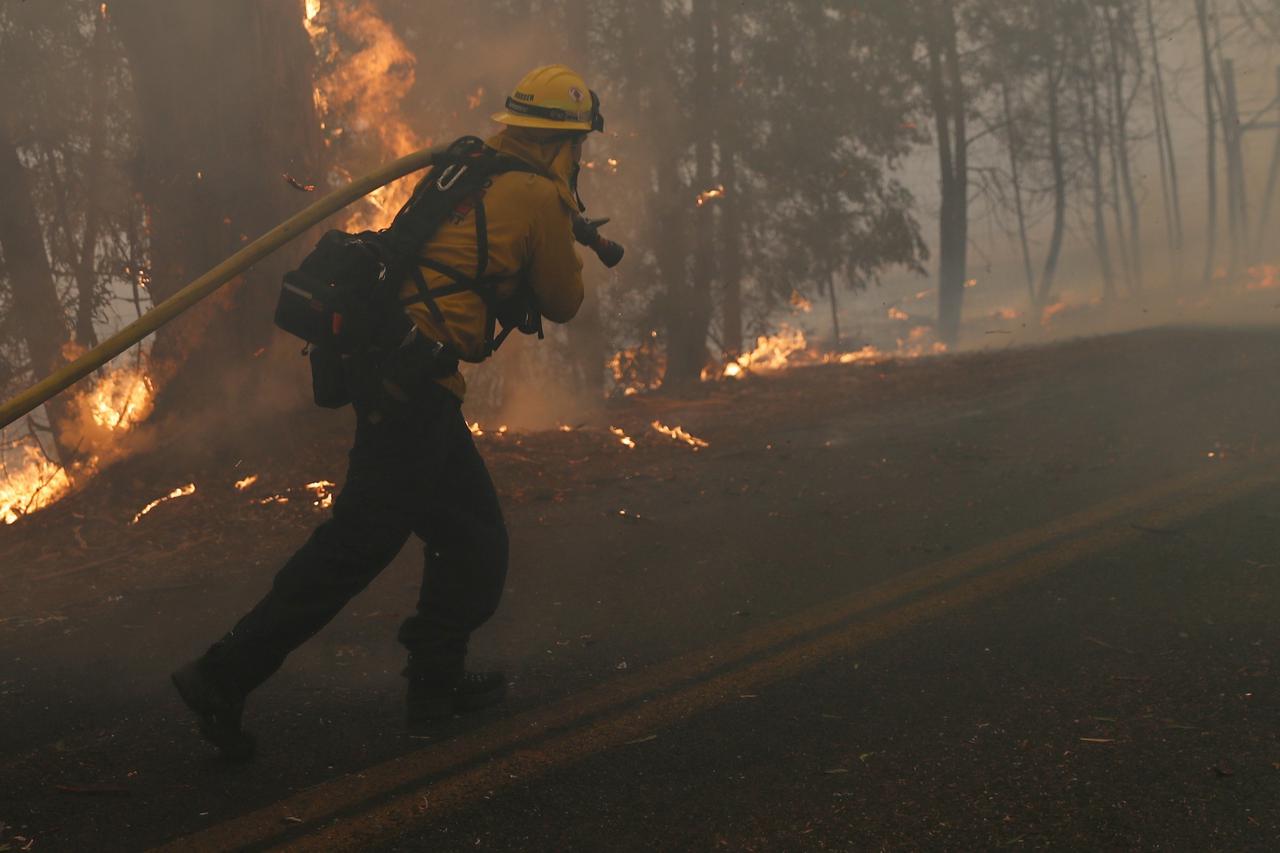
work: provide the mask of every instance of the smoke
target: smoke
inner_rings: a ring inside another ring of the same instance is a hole
[[[1245,242],[1236,270],[1229,269],[1229,214],[1225,197],[1228,177],[1221,127],[1218,133],[1216,244],[1212,280],[1207,286],[1200,280],[1208,247],[1209,200],[1200,48],[1194,22],[1180,18],[1191,9],[1157,4],[1158,26],[1169,31],[1160,44],[1180,198],[1182,240],[1171,246],[1152,109],[1149,56],[1142,89],[1134,100],[1131,151],[1140,204],[1142,289],[1107,302],[1082,188],[1071,196],[1067,235],[1052,296],[1046,305],[1031,305],[1015,223],[1006,198],[976,197],[971,211],[969,273],[977,285],[966,291],[961,349],[1002,347],[1169,325],[1249,326],[1280,323],[1280,294],[1272,283],[1280,257],[1280,199],[1263,197],[1277,147],[1276,122],[1280,122],[1280,46],[1243,34],[1224,42],[1224,56],[1234,62],[1241,120],[1256,125],[1243,133],[1244,176],[1249,224],[1240,228]],[[842,323],[877,345],[892,339],[906,324],[886,316],[891,310],[908,312],[912,323],[929,319],[936,311],[936,296],[928,280],[905,274],[888,276],[883,287],[858,294],[843,307]],[[912,153],[899,172],[915,195],[926,234],[936,234],[938,201],[936,153],[927,146]],[[1034,271],[1038,274],[1049,238],[1049,215],[1044,199],[1032,214],[1030,235]],[[996,135],[973,146],[976,169],[997,173],[1006,168],[1007,155]],[[1261,214],[1267,203],[1272,207],[1265,232],[1261,230]],[[1115,210],[1107,209],[1108,223],[1114,223]]]

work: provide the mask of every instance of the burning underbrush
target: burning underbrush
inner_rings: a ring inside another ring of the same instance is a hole
[[[415,57],[369,0],[306,0],[304,24],[315,48],[319,69],[313,93],[327,146],[335,149],[334,183],[350,179],[348,166],[365,161],[385,161],[429,145],[431,140],[420,137],[403,117],[400,104],[414,84]],[[87,390],[71,393],[66,404],[60,404],[27,421],[25,435],[9,429],[0,445],[0,522],[11,524],[64,498],[99,475],[104,468],[127,455],[136,443],[131,437],[151,414],[158,384],[141,359],[132,366],[110,366],[90,380]],[[352,209],[341,226],[352,231],[384,227],[412,192],[412,176],[377,190]],[[70,360],[81,354],[82,349],[69,344],[66,355]],[[316,189],[285,176],[295,187],[309,192]],[[285,494],[271,499],[290,500]]]
[[[701,378],[704,383],[741,380],[751,375],[774,374],[793,368],[827,364],[876,364],[895,359],[910,359],[945,353],[948,347],[933,339],[933,327],[924,325],[912,326],[891,350],[868,344],[853,350],[825,350],[811,343],[803,330],[783,324],[777,334],[758,336],[752,350],[736,357],[710,361],[702,370]],[[618,393],[625,397],[660,389],[667,360],[657,332],[652,332],[636,347],[620,350],[609,361],[607,365]]]
[[[226,559],[241,563],[262,552],[283,553],[297,546],[330,511],[343,480],[350,437],[350,411],[321,416],[302,410],[270,424],[247,422],[205,443],[191,443],[176,437],[162,437],[151,451],[121,461],[43,512],[24,518],[18,528],[0,528],[0,563],[20,567],[19,579],[49,594],[50,582],[78,601],[75,579],[94,572],[108,573],[120,584],[151,567],[164,566],[162,578],[182,577],[193,560],[206,565]],[[595,423],[567,423],[533,432],[471,421],[472,430],[507,505],[554,503],[622,476],[652,478],[649,469],[674,464],[695,464],[717,444],[704,415],[689,419],[663,401],[619,400]]]
[[[1127,294],[1108,300],[1097,294],[1086,295],[1068,290],[1030,313],[1005,306],[987,313],[987,319],[998,327],[1002,322],[1021,321],[1021,326],[1041,333],[1037,341],[1069,336],[1112,333],[1161,324],[1228,325],[1270,323],[1280,319],[1275,291],[1280,290],[1280,265],[1260,263],[1246,268],[1233,276],[1224,269],[1216,271],[1211,286],[1153,287],[1136,294]],[[1009,329],[1001,327],[994,331],[1009,333]]]
[[[58,442],[34,428],[34,419],[28,419],[28,434],[9,440],[0,450],[0,522],[11,525],[24,516],[53,504],[67,495],[79,484],[86,483],[107,466],[126,455],[132,444],[125,438],[150,416],[154,403],[155,387],[145,367],[140,364],[132,366],[109,367],[93,378],[86,389],[71,394],[68,406],[58,408],[65,419],[51,426],[60,433]],[[56,443],[70,455],[70,460],[60,460],[58,452],[46,446]]]

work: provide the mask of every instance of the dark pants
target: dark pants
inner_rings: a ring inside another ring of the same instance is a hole
[[[412,532],[425,542],[424,576],[416,612],[401,625],[399,639],[410,650],[408,676],[446,680],[461,673],[469,636],[495,612],[504,586],[508,556],[508,540],[495,489],[454,396],[433,382],[410,403],[394,402],[374,384],[354,396],[358,424],[345,485],[335,500],[332,515],[278,573],[271,590],[229,633],[206,653],[203,661],[213,674],[246,694],[276,672],[288,654],[321,629],[397,555]]]

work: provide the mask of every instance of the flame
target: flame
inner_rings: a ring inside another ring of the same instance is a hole
[[[473,436],[483,436],[484,432],[478,421],[473,423],[469,422],[468,427]]]
[[[998,320],[1013,320],[1017,319],[1021,316],[1021,312],[1013,308],[1004,307],[992,312],[991,317]]]
[[[479,108],[483,102],[483,99],[486,93],[484,86],[479,86],[474,93],[467,95],[468,109],[473,111]]]
[[[812,302],[797,291],[793,290],[789,299],[791,306],[798,311],[809,314],[812,310]]]
[[[317,110],[332,141],[351,132],[361,136],[374,135],[383,158],[399,157],[428,146],[429,141],[420,137],[401,116],[400,104],[414,86],[416,58],[369,0],[307,0],[304,23],[323,69],[317,81],[314,94]],[[414,181],[412,176],[371,192],[362,208],[352,213],[342,226],[347,231],[385,228],[412,192]],[[355,50],[339,52],[337,45],[340,32],[343,44],[355,44]],[[474,97],[483,97],[482,88]]]
[[[235,482],[234,486],[237,491],[243,491],[247,489],[257,482],[260,476],[256,475],[250,475],[242,479]]]
[[[135,525],[139,522],[141,518],[148,514],[158,506],[174,499],[189,496],[195,493],[197,487],[193,482],[176,488],[166,495],[152,501],[142,508],[132,519],[131,525]]]
[[[656,420],[651,423],[651,427],[656,431],[678,441],[681,441],[691,446],[696,451],[710,446],[708,442],[692,435],[679,426],[671,427],[667,427]]]
[[[1249,267],[1247,271],[1248,279],[1244,287],[1248,291],[1256,291],[1272,289],[1280,287],[1280,266],[1264,264]]]
[[[978,280],[971,278],[964,281],[964,288],[969,289],[976,287],[978,284]]]
[[[697,207],[702,207],[709,202],[715,200],[725,197],[726,191],[724,185],[718,185],[699,193],[696,199],[696,203]]]
[[[1067,302],[1060,300],[1043,308],[1041,313],[1040,322],[1043,327],[1048,327],[1051,323],[1054,317],[1068,308]]]
[[[889,352],[868,344],[855,351],[835,352],[820,352],[809,345],[803,331],[783,325],[778,334],[758,337],[755,350],[730,361],[721,368],[709,367],[702,372],[704,381],[723,379],[740,379],[749,373],[778,371],[796,366],[823,364],[844,364],[881,362],[893,358],[912,358],[947,352],[945,344],[932,340],[933,330],[930,326],[914,326],[905,338],[898,339],[895,349]]]
[[[908,313],[896,307],[890,307],[888,310],[887,315],[890,319],[898,321],[906,321],[910,319],[910,317]]]
[[[736,364],[744,371],[748,369],[776,370],[785,366],[793,354],[804,351],[808,346],[804,333],[797,329],[793,330],[784,325],[777,335],[757,337],[755,348],[750,352],[736,358]]]
[[[103,375],[95,385],[75,398],[76,403],[82,414],[82,419],[109,433],[121,433],[127,431],[150,416],[154,406],[154,389],[151,378],[141,369],[126,367],[112,370]]]
[[[336,488],[336,484],[330,481],[322,480],[306,484],[305,489],[312,492],[315,498],[313,502],[313,506],[324,509],[332,507],[334,496],[332,490]]]
[[[287,496],[276,494],[257,500],[258,505],[281,504],[288,504],[290,499]]]
[[[666,355],[658,346],[658,334],[655,329],[635,347],[619,350],[606,364],[611,373],[617,386],[621,388],[624,396],[631,396],[644,391],[660,388],[666,364]]]
[[[829,354],[824,359],[825,363],[850,364],[864,362],[876,362],[884,360],[889,357],[885,352],[872,345],[865,345],[861,350]]]
[[[155,390],[152,380],[141,366],[107,367],[95,376],[87,387],[71,396],[69,421],[61,425],[63,441],[77,448],[80,459],[69,471],[47,456],[35,442],[27,442],[0,453],[0,520],[11,525],[21,517],[51,505],[71,492],[75,483],[87,481],[107,464],[123,456],[127,451],[120,438],[148,418],[153,411]],[[69,361],[77,357],[85,350],[72,342],[63,346],[64,355]]]
[[[635,441],[625,433],[625,431],[620,428],[614,427],[609,428],[611,433],[618,437],[620,444],[629,449],[634,449],[636,445]]]
[[[12,525],[22,517],[52,504],[69,492],[72,484],[64,468],[48,460],[40,450],[24,444],[19,450],[19,458],[16,463],[6,464],[4,480],[0,480],[0,521]]]

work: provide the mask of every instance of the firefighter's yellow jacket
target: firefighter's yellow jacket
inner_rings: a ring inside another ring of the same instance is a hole
[[[500,298],[513,294],[522,275],[535,294],[544,319],[563,324],[574,317],[583,301],[582,263],[573,244],[572,217],[577,208],[569,183],[574,163],[571,146],[563,142],[547,144],[540,134],[519,128],[506,128],[486,142],[490,147],[542,169],[552,179],[531,173],[509,172],[496,176],[483,195],[487,224],[489,258],[486,275],[505,277],[497,286]],[[445,322],[439,325],[424,303],[412,303],[407,310],[422,333],[430,339],[453,344],[466,362],[484,361],[487,305],[477,293],[466,291],[435,299]],[[474,209],[460,209],[428,240],[423,257],[472,275],[478,259]],[[465,394],[465,382],[460,372],[439,381],[461,399]],[[450,280],[436,271],[422,267],[429,290],[450,284]],[[417,291],[412,279],[403,285],[402,296],[410,299]]]

